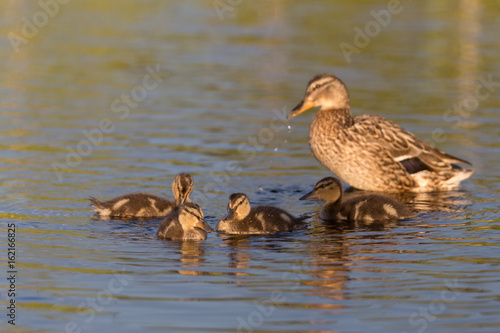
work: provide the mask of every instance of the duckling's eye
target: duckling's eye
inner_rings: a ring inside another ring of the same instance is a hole
[[[313,91],[319,88],[320,88],[321,85],[320,84],[316,84],[313,89]]]
[[[187,210],[185,211],[199,220],[202,218],[198,215],[189,210]]]

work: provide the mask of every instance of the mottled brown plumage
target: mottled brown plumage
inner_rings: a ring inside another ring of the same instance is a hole
[[[300,200],[313,199],[318,198],[326,201],[320,211],[320,218],[324,220],[336,220],[359,221],[368,222],[390,220],[396,220],[409,218],[414,215],[405,205],[389,197],[376,194],[370,194],[360,195],[343,201],[343,191],[341,182],[337,179],[333,177],[326,177],[318,182],[312,191],[300,198]]]
[[[190,174],[182,173],[176,176],[172,185],[175,201],[173,202],[161,197],[155,195],[144,193],[133,193],[125,195],[106,201],[102,202],[93,197],[88,197],[95,212],[102,217],[116,217],[120,218],[135,217],[146,217],[150,218],[157,217],[162,217],[167,215],[174,210],[174,208],[181,204],[189,201],[189,196],[193,188],[193,180]]]
[[[196,203],[186,203],[180,205],[165,217],[158,229],[157,234],[160,238],[177,241],[195,240],[196,241],[205,240],[207,236],[207,232],[213,232],[213,230],[206,222],[201,208]]]
[[[460,182],[472,175],[473,170],[460,168],[457,164],[462,163],[471,164],[466,161],[447,154],[431,146],[393,122],[379,116],[364,115],[352,117],[348,92],[343,82],[332,74],[318,74],[309,82],[304,99],[289,114],[288,119],[316,106],[320,107],[310,126],[309,139],[311,150],[319,162],[353,187],[364,190],[393,192],[402,191],[421,191],[448,190],[457,187]]]
[[[305,227],[303,219],[297,218],[280,208],[271,206],[260,206],[251,208],[248,198],[244,193],[234,193],[229,198],[228,213],[225,217],[221,219],[216,228],[218,232],[222,232],[230,234],[254,234],[271,233],[283,231],[291,231]]]

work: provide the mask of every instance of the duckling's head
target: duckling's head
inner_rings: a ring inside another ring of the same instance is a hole
[[[304,99],[288,114],[287,119],[292,118],[313,107],[320,107],[320,109],[344,109],[349,108],[349,95],[345,85],[339,78],[331,74],[323,73],[325,74],[319,74],[313,77],[309,82],[306,91]]]
[[[227,208],[228,213],[219,222],[216,227],[219,232],[226,232],[234,228],[234,222],[240,221],[245,219],[249,215],[251,208],[248,198],[245,194],[241,193],[232,193],[229,198],[229,202]]]
[[[337,178],[331,177],[327,177],[317,182],[313,190],[302,197],[298,200],[314,199],[317,198],[331,202],[336,202],[341,198],[342,194],[342,183]]]
[[[186,202],[190,202],[189,197],[192,191],[193,187],[193,179],[190,174],[186,173],[179,173],[175,178],[172,184],[172,188],[177,206]]]
[[[223,219],[225,221],[230,221],[237,220],[235,221],[243,220],[250,213],[251,207],[248,198],[245,194],[241,193],[234,193],[230,195],[227,209],[228,213]]]
[[[201,209],[196,203],[188,203],[182,204],[179,208],[179,221],[184,231],[191,230],[197,228],[201,229],[207,232],[213,232],[213,230],[208,224],[205,220],[203,213]]]

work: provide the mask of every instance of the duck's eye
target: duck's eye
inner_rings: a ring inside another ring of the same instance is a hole
[[[318,87],[319,89],[321,85],[320,84],[316,84],[313,89],[314,90],[318,89]]]

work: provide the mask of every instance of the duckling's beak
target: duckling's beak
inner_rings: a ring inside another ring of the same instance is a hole
[[[287,119],[289,119],[298,115],[317,105],[314,102],[310,101],[306,101],[306,99],[304,99],[287,115]]]
[[[232,221],[234,218],[234,210],[230,210],[226,216],[221,219],[221,221]]]
[[[314,190],[310,192],[301,197],[299,200],[315,199],[319,198],[317,194]]]
[[[207,232],[214,232],[214,230],[208,224],[205,220],[206,219],[201,219],[196,223],[195,227],[205,230]]]
[[[179,198],[179,203],[180,201],[179,205],[183,204],[190,201],[188,200],[190,199],[188,199],[191,192],[190,191],[188,192],[182,193]]]

